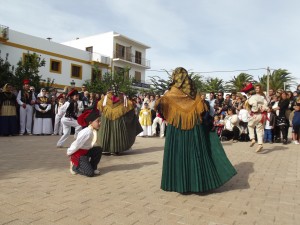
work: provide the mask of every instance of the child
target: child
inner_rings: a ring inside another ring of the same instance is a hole
[[[293,132],[293,136],[294,144],[296,144],[298,145],[300,141],[300,103],[296,103],[295,107],[294,105],[294,110],[290,115],[290,123],[292,124]]]
[[[215,115],[214,120],[214,124],[213,122],[214,128],[218,136],[220,136],[222,132],[224,126],[222,121],[221,121],[219,116],[217,115]]]
[[[140,112],[140,123],[143,129],[143,133],[142,131],[138,136],[151,136],[152,128],[152,119],[151,110],[147,102],[145,102],[144,105],[144,110],[143,108]]]
[[[268,142],[271,144],[273,143],[273,131],[275,124],[275,115],[273,111],[272,110],[272,106],[268,106],[266,119],[264,131],[264,141],[265,143]]]
[[[152,135],[155,136],[156,136],[157,123],[158,125],[159,123],[160,134],[160,138],[163,138],[164,137],[165,127],[165,123],[164,119],[157,110],[156,112],[156,116],[154,120],[153,119],[152,130]]]
[[[78,135],[76,139],[67,150],[67,155],[70,156],[70,172],[74,175],[78,173],[90,177],[100,174],[100,170],[97,170],[97,166],[100,161],[102,154],[102,149],[99,145],[97,141],[97,131],[100,127],[99,114],[95,111],[88,110],[82,114],[78,118],[78,122],[82,127],[86,127],[78,133]]]
[[[241,131],[240,141],[244,141],[246,142],[250,140],[248,133],[248,125],[249,113],[246,107],[245,102],[244,105],[243,103],[239,112],[238,117],[240,121],[239,124]]]
[[[61,115],[60,117],[61,112],[61,108],[63,105],[65,101],[62,95],[62,94],[57,97],[58,101],[57,105],[56,103],[55,106],[55,117],[54,130],[53,135],[62,135],[63,131],[63,127],[61,121]]]

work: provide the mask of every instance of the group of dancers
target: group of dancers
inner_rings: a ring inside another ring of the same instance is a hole
[[[196,90],[193,82],[184,68],[180,67],[175,69],[172,75],[173,82],[170,85],[169,89],[161,98],[156,101],[155,108],[168,124],[165,141],[162,173],[161,188],[166,191],[173,191],[181,193],[192,192],[206,192],[221,186],[235,175],[236,171],[228,159],[218,137],[215,132],[210,132],[209,128],[203,121],[203,116],[208,109]],[[76,104],[78,96],[78,91],[72,90],[69,94],[70,100],[66,102],[61,113],[64,114],[62,121],[64,130],[64,134],[57,143],[57,147],[61,147],[70,133],[71,126],[75,127],[75,135],[76,139],[67,150],[67,154],[70,158],[70,172],[73,174],[81,174],[90,177],[99,174],[98,166],[103,152],[118,154],[131,148],[135,141],[137,135],[143,131],[138,118],[134,111],[134,106],[124,93],[119,92],[117,86],[113,86],[99,102],[97,107],[100,113],[92,110],[86,111],[77,118],[76,115]]]

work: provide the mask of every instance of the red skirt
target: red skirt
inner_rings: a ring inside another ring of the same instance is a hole
[[[80,157],[86,155],[88,152],[88,150],[84,149],[80,149],[78,150],[74,153],[71,155],[71,160],[74,166],[75,165],[77,168],[79,164],[79,161]]]

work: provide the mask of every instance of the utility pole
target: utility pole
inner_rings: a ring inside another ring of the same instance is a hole
[[[269,90],[269,81],[270,73],[270,69],[271,68],[267,67],[267,88],[266,92],[268,96]]]

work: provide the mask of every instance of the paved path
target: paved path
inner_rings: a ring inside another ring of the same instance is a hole
[[[300,224],[300,163],[299,159],[300,147],[293,144],[285,146],[278,144],[266,144],[264,153],[258,154],[254,153],[254,149],[250,149],[249,143],[224,143],[225,151],[239,173],[222,187],[210,193],[183,195],[176,193],[161,191],[160,185],[164,139],[156,138],[138,138],[132,150],[120,156],[103,156],[100,166],[101,175],[93,178],[88,178],[78,175],[72,176],[68,170],[69,163],[65,153],[67,149],[55,149],[58,136],[23,136],[21,137],[0,137],[0,224],[57,224],[61,225],[94,224],[104,225],[109,224],[135,224],[139,225],[150,224],[206,224],[210,225],[223,224],[259,224],[263,225],[274,224],[281,224],[285,225]],[[72,141],[70,137],[68,144]]]

